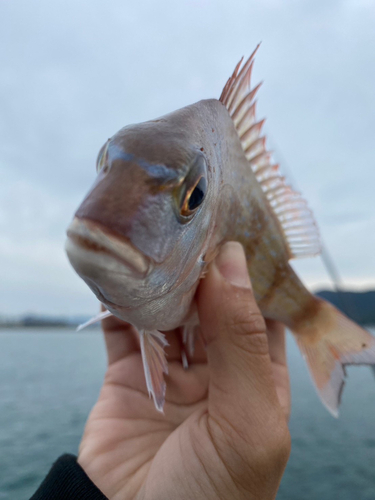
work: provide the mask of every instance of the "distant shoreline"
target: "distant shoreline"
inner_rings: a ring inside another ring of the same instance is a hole
[[[36,322],[32,324],[27,324],[20,322],[0,322],[0,330],[5,329],[31,329],[29,330],[36,329],[49,329],[53,328],[60,329],[76,329],[82,322],[77,323],[65,322],[67,323],[59,322]],[[91,325],[86,328],[97,328],[101,325],[98,322],[97,324]]]
[[[375,290],[363,292],[322,290],[315,293],[315,295],[330,302],[343,312],[355,322],[364,326],[375,327]],[[16,317],[0,316],[0,330],[7,329],[22,328],[33,329],[56,328],[73,329],[89,320],[89,316],[60,317],[46,316],[30,313]],[[94,328],[100,326],[95,324]]]

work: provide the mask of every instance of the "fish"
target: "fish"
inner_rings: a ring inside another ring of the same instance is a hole
[[[186,348],[192,351],[199,331],[199,320],[194,298],[197,287],[220,248],[226,241],[239,241],[243,246],[257,304],[264,317],[282,322],[292,333],[305,360],[320,399],[333,416],[337,416],[348,365],[375,364],[375,338],[331,305],[308,291],[289,263],[290,259],[318,255],[321,249],[319,231],[311,210],[304,198],[289,185],[266,146],[266,139],[262,132],[264,120],[257,120],[256,107],[259,86],[251,87],[251,76],[257,48],[246,61],[240,60],[226,84],[219,99],[203,100],[150,121],[126,126],[106,141],[99,152],[96,165],[97,175],[94,183],[78,208],[67,231],[66,250],[70,263],[104,306],[105,311],[89,322],[97,321],[112,314],[134,326],[138,332],[147,388],[157,410],[163,412],[166,390],[165,375],[168,371],[165,349],[167,342],[163,333],[180,327]]]

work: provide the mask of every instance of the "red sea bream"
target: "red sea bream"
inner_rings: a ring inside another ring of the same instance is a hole
[[[305,359],[321,400],[332,414],[337,415],[347,364],[375,364],[375,339],[328,303],[313,296],[305,287],[287,261],[293,258],[315,255],[320,251],[319,234],[311,212],[303,198],[286,183],[267,151],[261,132],[263,121],[257,121],[255,112],[257,87],[250,89],[250,78],[254,54],[242,66],[240,62],[224,88],[220,99],[203,100],[154,120],[124,127],[106,142],[99,153],[96,180],[77,211],[69,228],[66,248],[71,264],[108,311],[98,317],[112,314],[133,325],[139,333],[147,387],[159,412],[163,409],[166,387],[163,374],[168,372],[164,353],[165,339],[161,332],[183,327],[185,340],[192,349],[199,321],[194,306],[194,295],[200,279],[224,242],[234,240],[243,244],[257,302],[264,316],[283,322],[293,333]]]

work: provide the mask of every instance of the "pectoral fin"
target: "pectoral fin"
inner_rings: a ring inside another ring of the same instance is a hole
[[[106,318],[112,315],[113,314],[109,311],[107,310],[98,314],[86,322],[82,324],[79,325],[76,330],[78,332],[87,327],[91,325],[101,321]]]
[[[153,398],[156,409],[162,413],[165,400],[166,386],[163,374],[168,374],[168,367],[164,349],[168,344],[164,335],[156,330],[154,331],[140,332],[140,341],[141,351],[145,375],[148,392]]]

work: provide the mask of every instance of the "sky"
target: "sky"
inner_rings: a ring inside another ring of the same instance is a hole
[[[76,209],[95,178],[95,161],[98,151],[107,138],[125,125],[151,119],[205,98],[218,98],[226,81],[240,57],[249,55],[261,40],[253,75],[254,84],[265,81],[258,95],[258,117],[267,117],[268,144],[295,187],[302,192],[314,212],[323,240],[346,288],[365,289],[375,286],[375,139],[375,0],[178,0],[132,0],[13,0],[0,3],[0,316],[32,312],[44,314],[75,315],[96,313],[98,306],[92,293],[70,267],[64,252],[65,231]],[[320,258],[294,261],[293,265],[308,287],[314,289],[330,286],[330,279]]]

